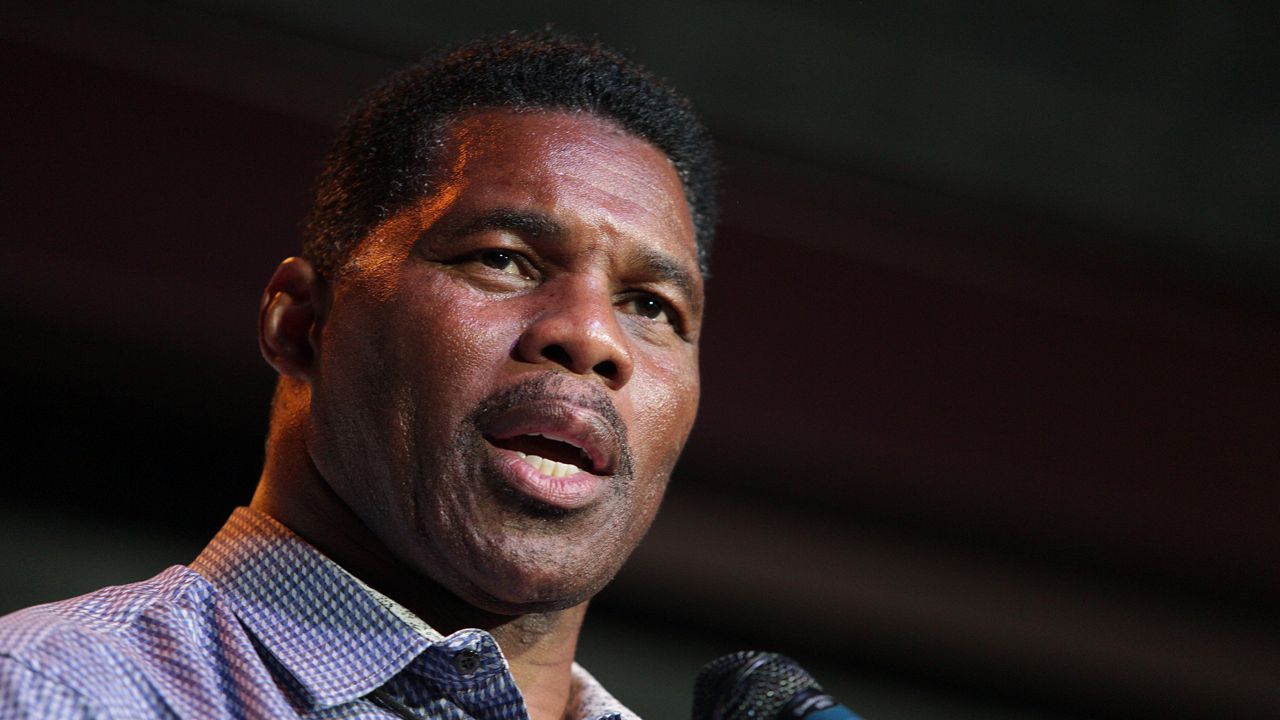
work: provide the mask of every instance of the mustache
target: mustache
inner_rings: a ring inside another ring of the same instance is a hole
[[[488,414],[505,411],[519,406],[550,403],[573,405],[591,412],[602,420],[616,439],[620,450],[618,474],[630,477],[632,466],[632,457],[626,425],[612,400],[604,389],[592,383],[574,381],[554,371],[526,378],[510,386],[495,391],[481,401],[471,416],[471,425],[478,427],[483,417]]]

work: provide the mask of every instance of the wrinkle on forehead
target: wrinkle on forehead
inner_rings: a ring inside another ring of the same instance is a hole
[[[583,214],[583,219],[606,235],[615,233],[632,218],[649,223],[656,217],[673,237],[687,238],[690,252],[696,257],[695,233],[682,182],[669,156],[651,143],[629,132],[615,121],[591,114],[550,110],[520,111],[499,109],[485,110],[458,119],[450,130],[449,141],[457,155],[452,163],[454,178],[466,183],[465,163],[486,155],[497,159],[518,149],[536,148],[537,164],[507,175],[485,177],[486,183],[529,193],[531,201],[555,201],[565,190],[579,193],[584,197],[599,196],[595,212]],[[544,171],[558,182],[547,184],[543,178],[527,182]],[[536,119],[539,123],[521,123],[521,119]],[[599,182],[599,177],[609,178],[609,182]]]

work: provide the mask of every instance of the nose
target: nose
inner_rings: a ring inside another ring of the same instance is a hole
[[[600,377],[610,389],[619,389],[627,383],[633,371],[631,354],[625,333],[619,322],[609,289],[604,283],[583,276],[562,276],[552,285],[544,286],[534,319],[525,329],[517,344],[516,355],[523,362],[556,364],[578,375]]]

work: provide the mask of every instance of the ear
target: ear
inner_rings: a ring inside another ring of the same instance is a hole
[[[318,328],[323,315],[327,289],[324,282],[307,260],[294,256],[283,261],[278,267],[264,290],[259,313],[259,343],[263,358],[283,376],[308,380],[314,367],[318,348]]]

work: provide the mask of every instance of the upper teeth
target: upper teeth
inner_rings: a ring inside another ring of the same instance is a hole
[[[538,432],[527,433],[531,436],[541,437],[571,445],[579,450],[583,450],[579,445],[571,440],[561,437]]]
[[[525,462],[544,475],[555,477],[563,477],[578,473],[583,470],[577,466],[516,451]]]

